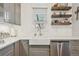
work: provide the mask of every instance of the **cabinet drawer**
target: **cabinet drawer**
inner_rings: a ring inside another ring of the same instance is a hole
[[[79,41],[77,40],[73,40],[75,41],[70,41],[71,45],[78,46],[79,46]]]
[[[39,51],[32,51],[30,55],[33,56],[49,56],[49,52],[47,51],[41,51],[37,50]]]

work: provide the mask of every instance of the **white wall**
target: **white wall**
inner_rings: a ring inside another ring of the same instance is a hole
[[[32,12],[30,6],[31,8],[31,4],[21,4],[21,30],[22,30],[20,34],[22,36],[32,36],[32,13],[31,15]]]
[[[79,19],[78,20],[76,20],[76,16],[75,12],[77,11],[77,7],[79,7],[79,3],[74,3],[73,6],[74,7],[73,10],[73,26],[72,30],[73,36],[79,36]],[[78,19],[79,17],[79,16],[78,14]]]
[[[32,7],[36,6],[34,7],[40,6],[38,7],[43,6],[41,7],[45,6],[43,7],[48,7],[48,11],[47,24],[45,29],[44,29],[42,37],[47,37],[60,36],[72,36],[72,27],[68,26],[60,26],[56,27],[58,26],[54,27],[56,26],[51,26],[51,12],[50,7],[51,9],[50,4],[41,4],[43,5],[39,4],[21,4],[21,30],[20,35],[23,36],[33,37],[34,35],[34,27],[33,29],[34,26],[32,20],[33,22],[32,15]]]

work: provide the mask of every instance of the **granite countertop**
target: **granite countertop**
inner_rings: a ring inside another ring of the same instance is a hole
[[[29,37],[10,37],[2,40],[4,40],[4,43],[2,44],[0,44],[0,49],[1,49],[7,46],[20,40],[29,40],[29,44],[32,45],[32,44],[35,45],[49,45],[50,44],[50,40],[79,40],[79,37],[48,37],[50,38],[46,37],[45,38],[43,37],[39,38]]]

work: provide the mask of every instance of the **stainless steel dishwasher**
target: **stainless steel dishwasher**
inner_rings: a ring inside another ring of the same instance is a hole
[[[70,55],[69,46],[69,41],[51,41],[50,46],[50,55],[53,56],[69,56]]]

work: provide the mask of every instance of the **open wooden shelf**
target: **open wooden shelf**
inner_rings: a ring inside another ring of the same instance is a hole
[[[68,7],[59,8],[57,7],[52,7],[51,10],[54,11],[64,11],[69,10],[73,7],[68,6]]]
[[[50,25],[71,25],[73,23],[67,22],[65,23],[53,23]]]
[[[55,18],[68,18],[72,16],[71,14],[67,14],[65,15],[53,15],[50,17]]]
[[[59,5],[59,6],[55,5],[51,7],[51,11],[56,11],[59,12],[59,14],[55,13],[51,15],[51,18],[60,18],[61,19],[61,18],[65,18],[65,19],[63,19],[63,21],[61,20],[61,21],[56,21],[55,23],[54,21],[51,21],[51,24],[52,26],[55,25],[58,26],[59,25],[60,26],[66,25],[67,26],[68,25],[68,26],[72,24],[72,22],[70,20],[68,20],[68,18],[72,17],[72,13],[69,14],[68,12],[64,12],[64,11],[69,11],[69,10],[72,11],[71,9],[72,9],[72,6],[63,6],[63,5]],[[56,19],[56,20],[59,20],[59,19]],[[65,19],[67,19],[66,21]],[[65,20],[65,21],[64,20]],[[68,21],[67,21],[68,20]],[[64,21],[64,22],[63,22]]]

